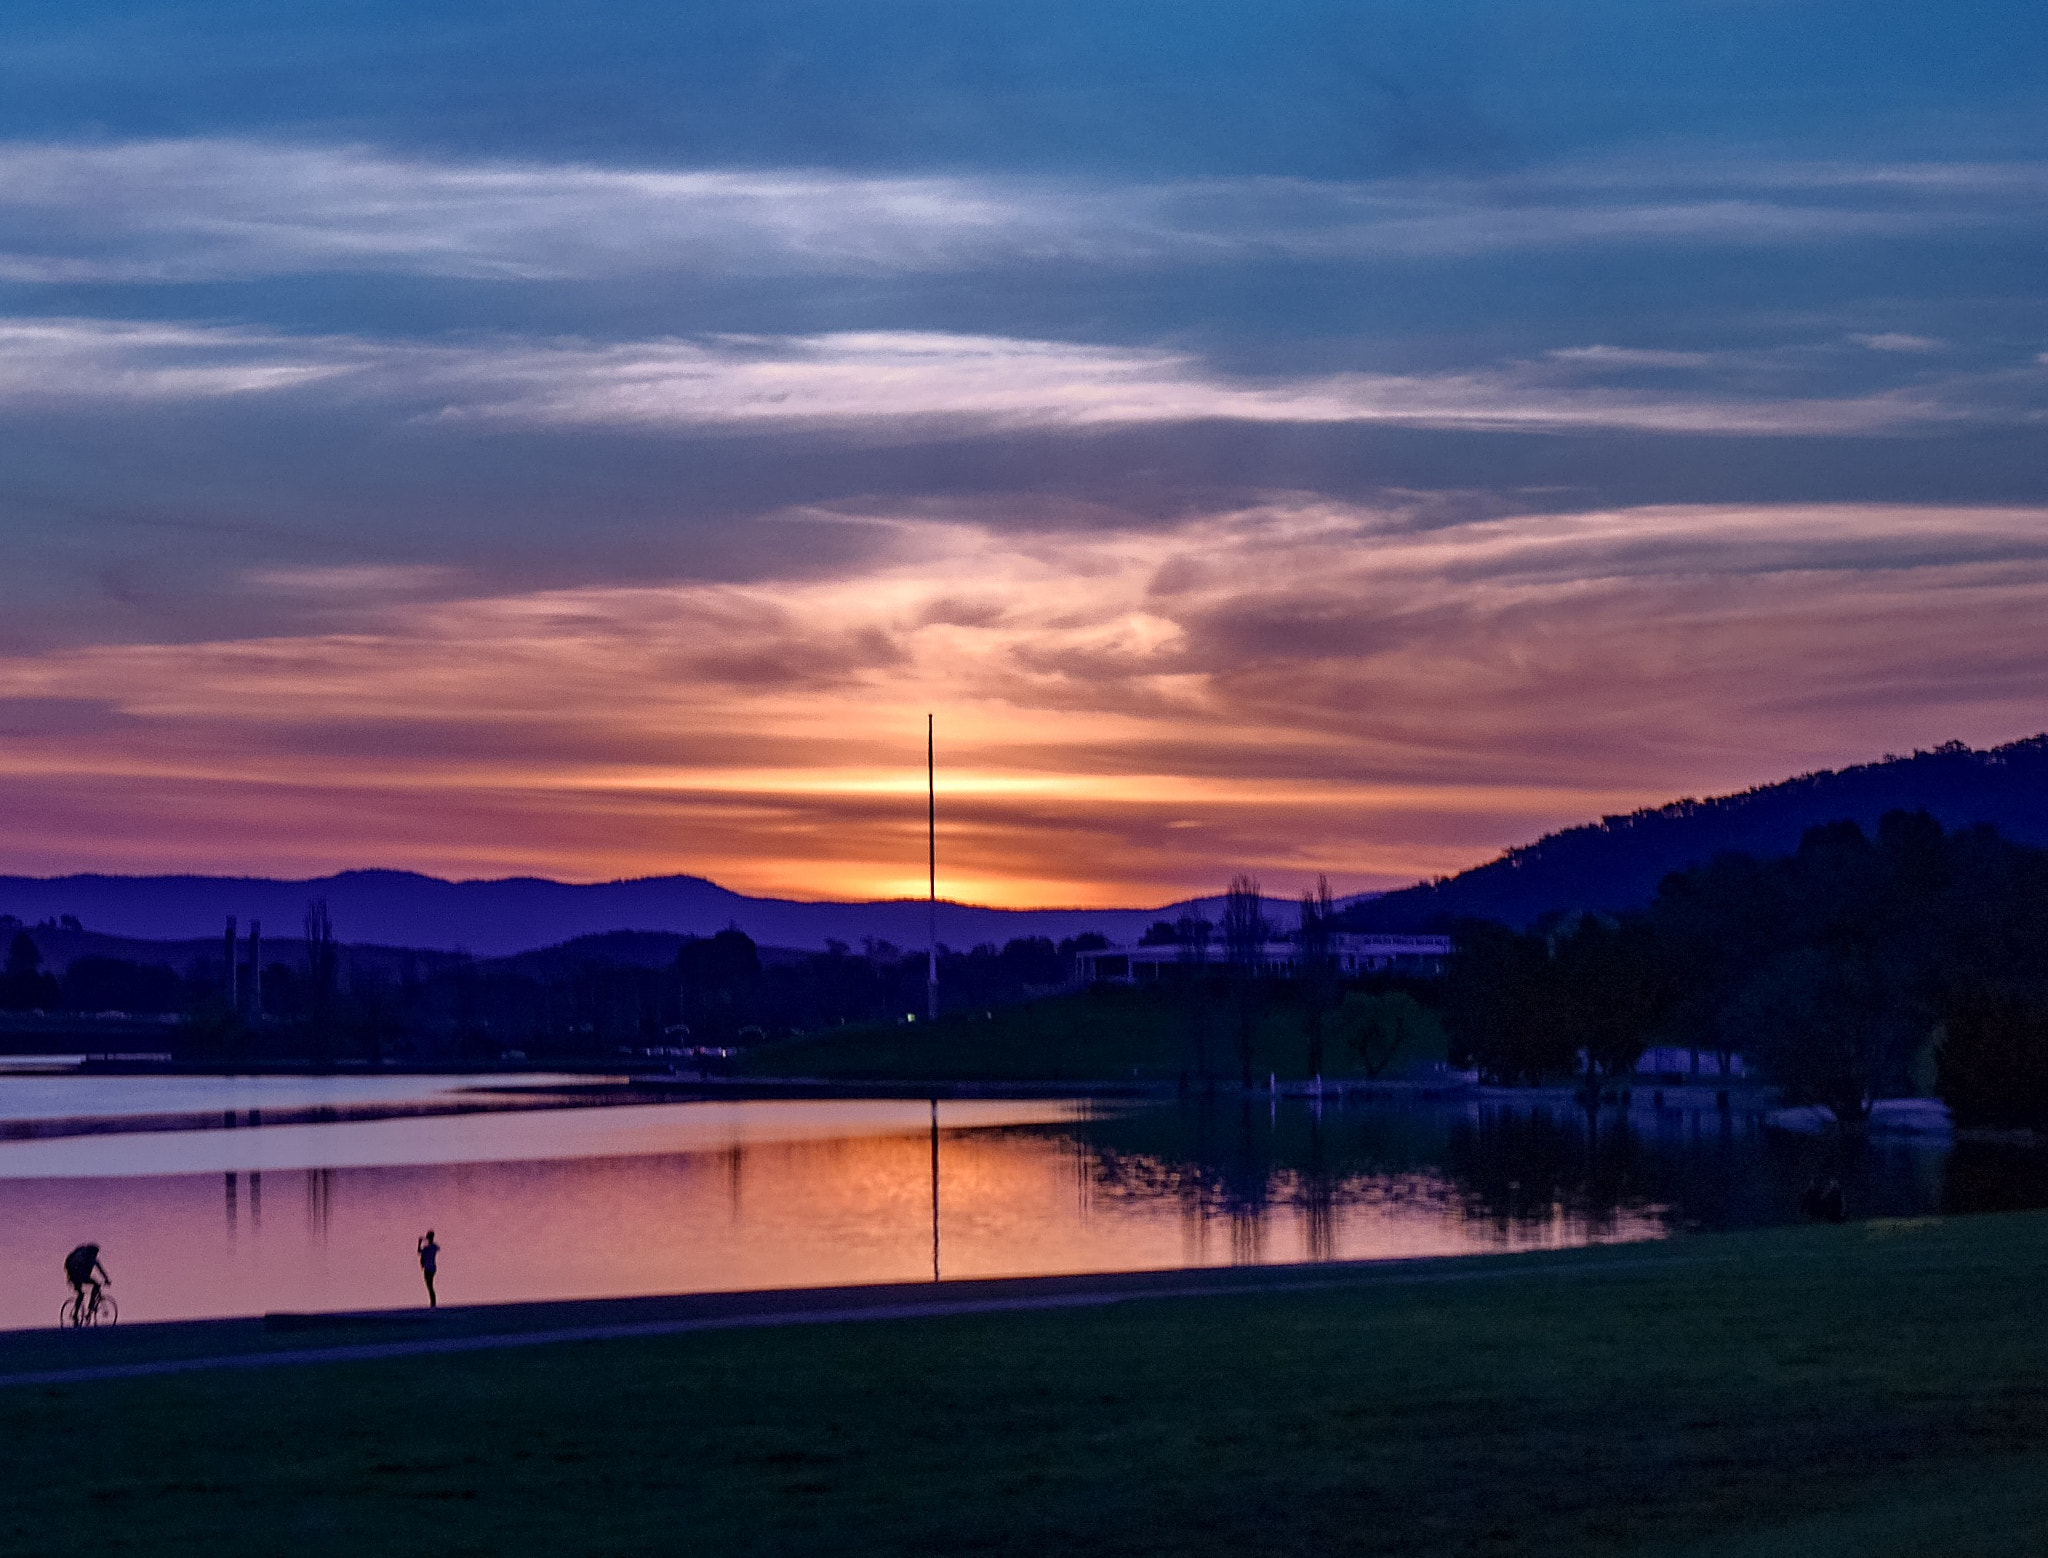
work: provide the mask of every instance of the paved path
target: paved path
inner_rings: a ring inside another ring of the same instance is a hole
[[[0,1336],[0,1386],[49,1386],[203,1371],[378,1360],[566,1343],[669,1336],[708,1331],[1074,1309],[1169,1298],[1266,1295],[1339,1289],[1521,1279],[1534,1276],[1579,1277],[1698,1265],[1728,1257],[1703,1252],[1678,1254],[1666,1247],[1654,1253],[1575,1252],[1560,1256],[1443,1259],[1250,1268],[1225,1268],[549,1303],[323,1315],[273,1315],[257,1319],[163,1323],[87,1333],[29,1332]],[[283,1337],[348,1331],[411,1332],[385,1340],[287,1346]]]

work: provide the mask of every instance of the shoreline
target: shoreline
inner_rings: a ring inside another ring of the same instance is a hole
[[[238,1368],[352,1361],[722,1331],[1084,1308],[1179,1298],[1257,1296],[1549,1276],[1580,1277],[1612,1271],[1711,1263],[1725,1258],[1687,1238],[1627,1240],[1537,1251],[1221,1266],[535,1301],[360,1311],[301,1312],[134,1323],[102,1331],[68,1332],[54,1326],[0,1331],[0,1388]]]

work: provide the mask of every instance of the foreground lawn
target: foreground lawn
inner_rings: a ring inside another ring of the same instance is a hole
[[[1137,1302],[1109,1309],[808,1328],[0,1392],[0,1549],[12,1554],[239,1553],[1730,1554],[2010,1554],[2048,1551],[2048,1215],[2013,1214],[1952,1221],[1788,1230],[1583,1252],[1556,1269],[1377,1289]]]

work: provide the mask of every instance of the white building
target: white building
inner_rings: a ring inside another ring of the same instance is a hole
[[[1726,1081],[1748,1078],[1753,1072],[1740,1054],[1728,1056],[1728,1068],[1724,1073],[1721,1059],[1715,1052],[1668,1046],[1647,1049],[1635,1067],[1636,1073],[1674,1080]]]
[[[1125,944],[1077,954],[1077,972],[1084,982],[1142,984],[1175,977],[1178,970],[1197,966],[1220,972],[1227,966],[1227,954],[1220,941],[1213,940],[1203,949],[1172,944],[1152,945]],[[1339,934],[1331,936],[1331,955],[1341,975],[1354,975],[1378,971],[1432,975],[1440,973],[1453,947],[1449,936],[1386,934]],[[1268,977],[1293,978],[1302,949],[1293,941],[1267,941],[1256,951],[1255,972]]]

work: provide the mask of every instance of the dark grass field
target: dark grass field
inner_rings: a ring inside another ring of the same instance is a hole
[[[0,1549],[12,1554],[1509,1554],[2048,1554],[2048,1213],[1951,1220],[1773,1231],[1541,1257],[1542,1269],[1439,1284],[1138,1302],[1097,1310],[872,1323],[0,1391]]]

